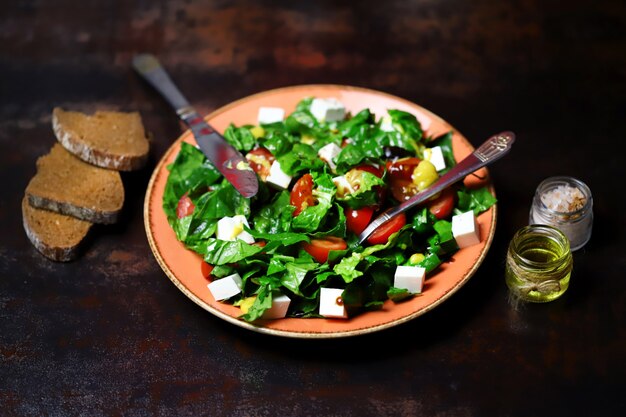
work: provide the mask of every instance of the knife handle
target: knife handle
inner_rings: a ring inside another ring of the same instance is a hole
[[[172,81],[168,74],[157,59],[151,54],[139,54],[133,57],[132,64],[136,71],[160,93],[176,111],[180,118],[186,123],[188,119],[192,117],[194,112],[196,116],[197,113]]]

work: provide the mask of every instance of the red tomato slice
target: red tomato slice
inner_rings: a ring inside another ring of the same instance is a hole
[[[214,268],[214,266],[203,261],[201,264],[201,272],[204,278],[208,280],[212,280],[211,273]]]
[[[453,188],[446,188],[440,193],[438,197],[428,204],[429,209],[432,214],[439,220],[447,218],[451,215],[454,208],[456,193]]]
[[[400,180],[407,180],[411,181],[414,170],[421,161],[419,158],[413,157],[409,157],[405,158],[401,158],[394,161],[387,161],[387,170],[391,180],[397,179]]]
[[[406,217],[404,213],[400,213],[400,214],[392,218],[388,221],[384,223],[373,232],[367,239],[368,243],[373,244],[385,244],[388,240],[391,235],[401,229],[406,223]]]
[[[346,225],[348,230],[358,235],[363,231],[370,222],[374,212],[374,207],[363,207],[359,209],[345,208],[344,212],[346,217]]]
[[[186,192],[179,200],[176,211],[178,219],[180,219],[192,214],[195,208],[196,207]]]
[[[259,176],[264,182],[269,175],[271,166],[275,159],[273,155],[270,151],[263,147],[259,147],[250,151],[246,154],[246,158],[248,161],[250,166]]]
[[[390,178],[389,186],[392,194],[395,199],[401,202],[403,202],[409,199],[418,192],[417,186],[413,181],[409,179],[397,178]]]
[[[354,169],[365,171],[377,176],[378,178],[382,178],[384,171],[382,168],[379,168],[372,165],[363,164],[355,167]]]
[[[290,195],[290,204],[297,208],[293,213],[294,217],[298,215],[307,207],[315,205],[316,201],[312,194],[313,188],[313,180],[311,174],[304,174],[295,184]]]
[[[343,250],[347,249],[347,243],[342,238],[329,236],[321,239],[311,239],[310,243],[303,243],[302,245],[303,249],[313,257],[317,262],[322,263],[327,262],[330,250]]]

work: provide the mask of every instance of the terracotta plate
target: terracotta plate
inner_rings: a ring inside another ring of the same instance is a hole
[[[330,338],[352,336],[377,331],[401,324],[425,313],[441,304],[468,281],[485,257],[494,235],[496,219],[496,206],[479,216],[481,243],[458,251],[450,262],[445,264],[426,281],[422,295],[397,305],[388,300],[381,311],[369,312],[347,320],[331,319],[302,319],[288,318],[251,324],[236,318],[241,313],[238,308],[214,300],[207,288],[207,282],[201,274],[201,258],[177,241],[162,209],[163,192],[168,175],[167,166],[174,161],[182,141],[194,143],[191,133],[187,130],[168,150],[158,164],[150,180],[145,198],[144,219],[148,240],[155,257],[168,278],[191,300],[214,315],[231,323],[254,331],[280,336],[299,338]],[[389,109],[399,109],[413,113],[429,135],[437,135],[453,130],[453,145],[455,157],[458,161],[473,151],[473,147],[460,133],[444,120],[424,108],[405,100],[385,93],[361,88],[333,85],[305,85],[267,91],[244,98],[219,109],[205,118],[221,132],[232,122],[237,125],[255,124],[259,106],[283,107],[289,115],[300,100],[308,96],[338,98],[353,114],[367,107],[379,117]],[[488,171],[484,168],[475,175],[468,176],[465,181],[470,186],[489,185]]]

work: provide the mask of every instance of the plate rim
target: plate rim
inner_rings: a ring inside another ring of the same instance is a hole
[[[151,227],[151,221],[152,195],[157,178],[164,172],[166,162],[171,154],[185,138],[191,134],[187,128],[172,142],[160,158],[151,175],[146,190],[144,201],[144,226],[148,242],[153,255],[164,273],[186,297],[205,310],[221,319],[237,326],[259,333],[290,338],[305,339],[327,339],[351,337],[377,332],[404,324],[432,310],[448,299],[469,281],[474,275],[483,262],[488,253],[494,238],[497,220],[498,202],[490,208],[492,214],[489,230],[484,247],[474,263],[466,272],[461,280],[447,290],[443,295],[427,306],[403,317],[387,322],[366,327],[328,332],[318,332],[287,330],[269,328],[261,325],[244,321],[220,311],[201,299],[178,279],[168,266],[159,249]],[[327,88],[361,92],[382,96],[401,102],[413,107],[417,107],[429,116],[447,124],[460,135],[460,139],[471,149],[475,149],[473,145],[451,124],[431,111],[418,104],[392,94],[369,88],[337,84],[302,84],[271,89],[251,94],[231,102],[218,108],[206,115],[204,119],[209,120],[247,101],[263,95],[278,93],[282,91],[319,88]],[[490,178],[489,171],[485,168],[487,174],[489,191],[496,197],[495,188]],[[308,318],[305,320],[328,320],[323,318]]]

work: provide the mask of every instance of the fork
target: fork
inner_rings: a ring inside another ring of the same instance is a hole
[[[423,202],[434,195],[440,192],[447,187],[461,180],[469,174],[501,158],[509,152],[515,140],[515,134],[509,130],[492,136],[488,139],[477,149],[457,164],[449,171],[443,175],[431,186],[415,195],[408,200],[400,204],[385,211],[367,226],[359,236],[359,244],[361,244],[379,227],[401,213],[410,209]]]

